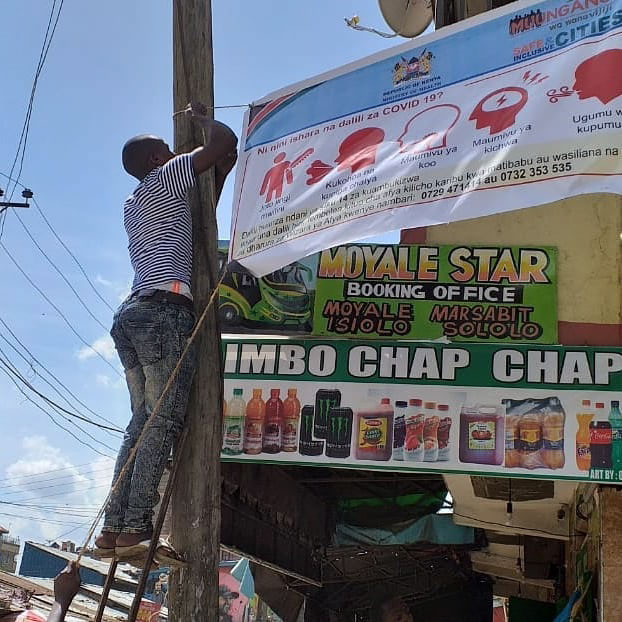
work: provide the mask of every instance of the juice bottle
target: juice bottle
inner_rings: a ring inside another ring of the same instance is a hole
[[[228,455],[238,455],[242,453],[243,447],[243,439],[245,423],[245,403],[242,397],[243,391],[240,387],[233,390],[233,397],[228,404],[225,413],[223,427],[223,432],[222,453]]]
[[[423,412],[423,407],[422,400],[414,398],[409,400],[409,404],[406,417],[406,435],[404,449],[404,456],[405,460],[415,462],[424,460],[424,424],[425,416]]]
[[[425,418],[424,425],[424,461],[429,462],[433,462],[438,460],[438,452],[439,448],[438,437],[438,431],[440,420],[436,413],[436,403],[432,402],[426,402],[424,405]]]
[[[404,459],[404,449],[406,432],[405,417],[408,404],[406,401],[396,401],[395,404],[393,442],[392,460],[400,460],[400,461]]]
[[[581,410],[576,416],[577,418],[578,428],[576,436],[576,460],[577,468],[582,471],[589,471],[591,459],[590,444],[590,434],[589,425],[593,418],[595,413],[591,409],[591,400],[583,400]]]
[[[262,390],[255,388],[253,391],[253,396],[246,406],[246,416],[244,442],[244,453],[249,454],[258,454],[262,451],[263,432],[265,413],[265,403],[262,397]]]
[[[280,398],[280,389],[270,389],[271,398],[266,402],[265,409],[265,420],[263,438],[263,452],[274,454],[280,452],[282,441],[283,417],[283,402]]]
[[[544,462],[548,468],[553,469],[563,468],[565,463],[564,446],[564,431],[565,417],[558,398],[550,398],[548,412],[545,413],[543,419],[543,442],[542,457]]]
[[[283,403],[283,413],[282,450],[288,452],[293,452],[297,450],[299,419],[301,406],[297,396],[297,390],[294,388],[289,388],[287,397]]]
[[[615,400],[611,402],[611,409],[609,415],[609,419],[612,429],[612,458],[613,468],[618,470],[622,469],[622,414],[620,410],[620,405],[619,401]]]

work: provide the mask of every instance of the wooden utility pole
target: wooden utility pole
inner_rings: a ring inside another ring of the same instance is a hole
[[[169,619],[173,622],[207,621],[218,620],[218,572],[220,533],[220,450],[222,399],[222,384],[219,329],[215,304],[211,309],[199,336],[197,368],[187,413],[188,437],[182,454],[175,457],[181,461],[172,500],[172,544],[188,559],[188,566],[171,573],[169,599]],[[174,94],[174,109],[179,112],[191,101],[201,101],[213,113],[213,66],[211,0],[173,0]],[[217,282],[217,226],[215,214],[214,175],[210,172],[201,176],[191,200],[194,252],[193,275],[193,293],[197,315],[203,311]],[[175,117],[175,149],[179,152],[186,152],[203,143],[201,128],[195,126],[182,114]]]

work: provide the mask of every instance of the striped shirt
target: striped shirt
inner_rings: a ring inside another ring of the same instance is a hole
[[[188,153],[174,157],[162,166],[151,171],[140,183],[124,203],[124,223],[129,242],[128,249],[135,275],[132,287],[132,293],[142,289],[153,288],[172,281],[178,281],[190,287],[192,264],[192,220],[187,198],[188,189],[196,182],[192,161],[192,155]]]

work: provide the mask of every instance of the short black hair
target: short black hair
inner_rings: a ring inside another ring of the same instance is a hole
[[[136,178],[141,180],[150,172],[149,159],[158,146],[162,141],[159,137],[152,135],[145,134],[143,135],[138,135],[128,140],[125,144],[122,151],[122,158],[123,166],[126,172]]]

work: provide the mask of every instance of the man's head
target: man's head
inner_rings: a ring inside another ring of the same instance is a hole
[[[138,135],[128,140],[125,144],[122,151],[122,158],[123,166],[127,173],[141,180],[150,172],[154,169],[164,164],[174,156],[166,142],[160,138],[152,135]]]
[[[384,597],[376,601],[371,610],[371,622],[413,622],[413,618],[409,609],[402,599],[398,597],[388,598]]]

